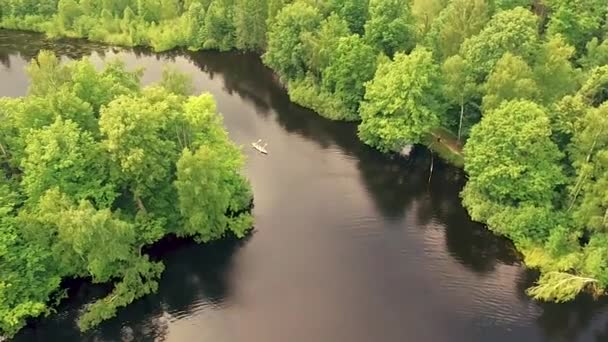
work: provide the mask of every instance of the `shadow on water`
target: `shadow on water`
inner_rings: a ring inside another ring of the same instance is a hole
[[[81,40],[69,39],[51,40],[47,39],[41,34],[29,33],[17,31],[0,30],[0,61],[6,68],[10,68],[10,61],[9,56],[16,55],[26,60],[30,60],[35,57],[42,50],[54,51],[57,55],[73,59],[80,58],[96,53],[104,57],[109,48],[101,44],[93,43],[89,43],[83,44]]]
[[[225,88],[231,93],[235,93],[255,106],[257,114],[268,118],[272,109],[278,108],[275,119],[287,132],[299,134],[326,149],[335,144],[355,158],[362,178],[378,209],[388,219],[400,219],[414,200],[423,198],[417,212],[419,221],[423,226],[433,220],[439,220],[445,228],[445,243],[450,254],[464,266],[480,275],[492,272],[498,263],[508,265],[520,265],[521,259],[511,242],[492,233],[484,225],[472,222],[460,202],[459,193],[466,180],[463,172],[436,159],[430,184],[428,183],[431,154],[428,150],[420,147],[414,150],[411,158],[387,157],[353,139],[356,134],[356,124],[335,122],[321,118],[313,112],[292,103],[280,85],[276,81],[271,72],[260,63],[257,56],[236,53],[222,54],[220,59],[213,53],[190,54],[191,60],[202,70],[212,75],[219,74],[223,76]],[[538,324],[543,330],[548,341],[576,341],[589,327],[597,313],[606,311],[608,299],[595,300],[587,296],[582,296],[575,301],[565,304],[540,303],[542,313],[537,319]],[[524,275],[516,280],[520,300],[531,301],[524,292],[539,277],[536,271],[522,270]],[[602,326],[596,328],[591,336],[594,341],[608,341],[608,321]]]
[[[64,301],[57,309],[57,314],[50,320],[45,319],[35,320],[18,335],[14,341],[47,341],[50,335],[54,340],[119,341],[161,341],[168,332],[168,323],[181,317],[188,316],[204,307],[209,308],[217,308],[230,299],[230,288],[228,280],[233,258],[238,251],[255,233],[253,233],[241,240],[230,238],[206,244],[201,246],[190,240],[179,239],[168,237],[162,240],[147,251],[153,259],[161,260],[170,267],[166,268],[159,283],[159,291],[155,294],[149,295],[124,308],[119,309],[116,319],[108,320],[90,332],[81,335],[74,323],[83,309],[83,303],[89,303],[106,295],[112,288],[106,285],[93,285],[78,279],[69,283],[69,299]]]
[[[412,205],[412,201],[422,198],[424,207],[416,211],[422,224],[428,223],[432,219],[438,219],[446,226],[446,244],[450,252],[467,267],[479,273],[485,273],[493,270],[497,262],[512,265],[520,261],[510,242],[491,233],[483,225],[471,222],[459,199],[459,193],[465,181],[464,173],[460,170],[450,166],[435,157],[433,174],[429,186],[428,181],[431,155],[427,149],[419,147],[414,149],[411,158],[389,157],[381,154],[353,138],[357,129],[355,123],[334,122],[320,117],[315,113],[291,102],[283,88],[275,79],[270,71],[259,60],[258,56],[233,53],[218,55],[212,51],[189,55],[195,65],[212,75],[221,74],[224,80],[224,87],[252,103],[257,109],[258,114],[268,118],[270,109],[281,109],[275,111],[275,119],[286,131],[297,134],[317,143],[321,147],[326,149],[335,144],[355,158],[362,179],[376,206],[386,219],[398,220],[404,216],[407,208]]]
[[[369,193],[373,195],[377,206],[384,216],[397,219],[403,216],[408,203],[404,198],[416,198],[419,194],[417,190],[425,191],[424,188],[412,185],[422,183],[422,179],[429,176],[423,174],[418,166],[411,167],[412,162],[402,158],[388,158],[355,139],[357,132],[357,124],[331,121],[321,117],[314,112],[291,102],[286,92],[276,79],[271,71],[262,64],[257,56],[252,54],[232,53],[224,53],[220,54],[212,52],[202,52],[188,55],[194,64],[211,75],[219,74],[223,76],[225,90],[237,94],[256,108],[256,113],[265,118],[273,115],[277,123],[287,132],[297,134],[315,143],[324,149],[336,146],[342,151],[355,159]]]
[[[608,323],[605,316],[608,312],[608,298],[603,297],[598,299],[594,298],[590,295],[582,294],[572,301],[564,303],[558,303],[536,302],[541,311],[539,316],[535,319],[535,323],[542,331],[545,338],[543,341],[552,342],[564,342],[579,341],[602,342],[608,341]],[[522,270],[522,276],[516,279],[517,293],[521,300],[530,301],[526,294],[526,289],[533,285],[538,278],[538,272],[534,270]]]

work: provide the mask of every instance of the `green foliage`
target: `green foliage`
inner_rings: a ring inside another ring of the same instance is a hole
[[[275,19],[275,25],[270,28],[268,35],[268,46],[267,51],[264,55],[264,62],[278,73],[282,78],[289,79],[294,79],[304,77],[306,61],[304,59],[305,46],[301,38],[307,32],[312,32],[320,25],[321,17],[317,9],[301,1],[298,1],[283,8]]]
[[[581,64],[587,69],[604,65],[608,65],[608,38],[601,41],[594,37],[594,38],[587,43],[586,48],[586,55],[581,58]]]
[[[581,96],[574,96],[568,95],[563,98],[552,106],[551,107],[550,116],[551,124],[555,140],[563,150],[569,143],[575,130],[575,126],[578,126],[578,120],[585,114],[588,109],[587,105],[584,101]]]
[[[538,47],[537,19],[534,14],[525,9],[519,7],[514,9],[497,13],[488,23],[480,33],[465,40],[460,49],[460,53],[473,67],[473,73],[479,79],[484,79],[493,69],[500,58],[507,52],[520,56],[527,62],[531,60]]]
[[[187,97],[192,89],[188,76],[166,68],[160,85],[141,89],[138,71],[127,71],[122,63],[112,61],[100,72],[86,59],[63,64],[49,52],[41,52],[28,68],[32,80],[29,96],[17,99],[0,99],[0,157],[0,335],[11,336],[23,326],[28,318],[51,313],[53,301],[61,296],[60,281],[65,278],[88,277],[99,283],[115,282],[114,289],[108,296],[88,306],[77,323],[84,331],[115,315],[118,309],[149,293],[156,291],[163,266],[141,254],[142,246],[155,242],[170,233],[203,241],[219,238],[229,233],[242,238],[252,225],[252,218],[248,211],[252,195],[247,181],[241,176],[242,160],[241,151],[230,142],[211,96]],[[181,161],[180,154],[183,149],[197,151],[190,161]],[[190,195],[192,190],[198,191],[196,198]]]
[[[327,68],[324,69],[322,75],[322,84],[324,89],[332,94],[343,103],[349,114],[344,114],[344,119],[356,118],[360,102],[363,98],[365,91],[364,84],[373,78],[376,67],[376,55],[373,48],[365,44],[361,38],[357,35],[341,38]]]
[[[166,182],[170,172],[170,165],[176,161],[177,145],[168,136],[168,127],[171,114],[177,109],[173,102],[179,101],[171,97],[163,102],[156,104],[146,97],[132,96],[120,96],[101,109],[99,123],[101,132],[104,137],[103,146],[121,174],[122,181],[126,183],[135,196],[152,195],[151,190],[162,182]]]
[[[472,102],[473,98],[478,94],[478,88],[475,83],[471,73],[471,66],[463,59],[459,55],[455,55],[448,58],[442,65],[443,85],[442,89],[444,96],[449,104],[459,106],[459,113],[457,138],[459,142],[462,135],[463,124],[465,113],[465,105]]]
[[[369,18],[365,25],[365,38],[370,45],[389,56],[393,56],[397,52],[403,51],[408,52],[415,47],[415,21],[411,11],[409,1],[393,0],[370,0],[369,9]]]
[[[558,162],[563,156],[551,139],[551,130],[548,116],[542,108],[530,101],[514,101],[503,103],[500,107],[484,115],[480,123],[472,129],[470,137],[465,147],[465,169],[470,177],[464,191],[464,205],[473,205],[468,197],[482,197],[489,201],[503,205],[516,206],[523,203],[538,205],[546,205],[551,203],[555,195],[554,191],[558,185],[563,184],[564,178]]]
[[[193,2],[189,7],[186,14],[187,20],[187,33],[186,33],[189,38],[189,48],[195,50],[201,48],[205,40],[205,10],[201,4],[197,2]]]
[[[495,68],[489,76],[485,85],[485,95],[483,98],[483,110],[488,111],[498,108],[504,101],[517,100],[532,100],[538,97],[539,91],[538,87],[533,77],[533,74],[531,69],[522,58],[506,53],[496,64]]]
[[[293,0],[267,0],[268,15],[267,24],[267,28],[274,26],[276,16],[285,6],[293,2]]]
[[[68,29],[72,28],[72,26],[77,17],[78,17],[82,14],[80,8],[75,0],[59,0],[58,7],[58,19],[60,24],[64,29]]]
[[[348,26],[351,32],[361,35],[363,35],[365,22],[367,21],[368,15],[369,0],[330,0],[330,7],[332,11],[348,22]]]
[[[312,109],[324,117],[333,120],[356,120],[358,115],[349,111],[340,100],[320,87],[312,76],[309,75],[303,79],[289,81],[288,88],[290,99],[294,102],[308,108]]]
[[[36,203],[48,189],[55,188],[77,201],[88,199],[100,207],[109,207],[116,197],[115,190],[112,184],[100,145],[97,145],[89,132],[83,131],[72,121],[63,121],[59,116],[55,122],[40,129],[31,131],[26,138],[25,157],[22,161],[21,166],[24,171],[21,182],[24,192],[32,203]]]
[[[428,33],[432,26],[432,24],[440,13],[446,6],[450,2],[447,0],[413,0],[411,4],[412,12],[413,16],[415,17],[419,36],[423,37]]]
[[[438,67],[433,63],[431,52],[422,48],[414,50],[410,55],[398,53],[393,61],[379,65],[373,80],[366,84],[365,100],[361,108],[361,115],[362,121],[359,127],[359,136],[365,143],[384,151],[398,151],[406,145],[420,142],[423,136],[440,123],[441,107],[437,94],[439,89]]]
[[[493,10],[496,12],[501,11],[513,9],[517,7],[521,7],[527,9],[533,6],[533,0],[490,0],[493,6]]]
[[[164,267],[162,263],[154,262],[150,262],[147,257],[141,257],[133,261],[132,265],[123,272],[121,281],[115,285],[113,292],[107,297],[91,304],[87,307],[87,311],[81,316],[78,322],[78,326],[82,331],[86,331],[102,322],[115,316],[118,308],[126,306],[131,303],[136,299],[157,291],[158,287],[157,279],[159,279]]]
[[[537,57],[536,66],[534,71],[536,82],[540,89],[540,95],[542,95],[544,103],[550,104],[568,94],[574,93],[579,86],[580,70],[574,68],[570,61],[574,57],[575,49],[571,46],[566,44],[560,36],[551,37],[551,38],[541,46],[540,50]]]
[[[576,295],[588,287],[592,288],[595,291],[597,291],[595,285],[598,281],[595,279],[573,275],[569,273],[559,272],[550,272],[542,275],[535,286],[528,289],[528,293],[535,298],[541,300],[548,301],[563,302],[574,299]]]
[[[601,26],[606,17],[608,10],[605,1],[599,0],[552,0],[548,3],[551,10],[551,19],[548,25],[547,30],[550,35],[561,34],[569,44],[574,46],[578,49],[582,50],[587,42],[599,34]]]
[[[29,77],[31,81],[29,91],[30,95],[45,95],[53,91],[58,87],[64,84],[67,80],[69,75],[65,71],[65,67],[61,65],[57,57],[49,51],[42,51],[36,60],[28,66],[27,71]]]
[[[265,47],[266,37],[266,22],[268,14],[267,1],[253,0],[236,0],[236,7],[235,21],[236,33],[236,47],[245,50],[261,50]]]
[[[576,128],[570,148],[570,157],[576,172],[576,181],[572,189],[572,204],[577,203],[573,215],[577,222],[583,223],[586,228],[599,232],[606,232],[608,228],[608,197],[605,192],[608,181],[608,102],[597,108],[589,108],[586,112],[576,123]]]
[[[194,91],[192,85],[192,78],[190,75],[179,72],[176,68],[165,66],[162,72],[162,77],[160,85],[168,91],[174,94],[179,95],[187,96],[191,95]]]
[[[214,150],[202,145],[194,154],[190,150],[185,149],[177,163],[177,179],[175,183],[178,193],[180,211],[185,221],[184,228],[178,231],[178,235],[193,236],[200,241],[205,242],[222,237],[227,231],[229,219],[225,214],[229,208],[234,193],[241,191],[242,184],[237,171],[242,165],[241,160],[233,158],[226,158],[226,154],[231,155],[238,155],[238,150],[226,145],[225,150]]]
[[[583,84],[581,88],[578,92],[586,101],[590,105],[596,107],[608,100],[608,65],[597,67],[592,69],[587,79]]]
[[[440,13],[437,19],[433,21],[429,38],[431,45],[435,47],[437,53],[440,57],[445,58],[457,54],[464,40],[479,33],[484,27],[489,19],[489,9],[486,0],[451,0],[445,8]]]
[[[236,29],[234,25],[234,8],[227,5],[226,0],[214,0],[207,10],[205,18],[205,31],[204,35],[206,39],[202,46],[206,49],[217,49],[221,51],[229,50],[234,47],[236,36]]]
[[[12,206],[6,206],[6,201],[11,194],[7,188],[0,185],[0,332],[6,336],[11,336],[25,325],[25,321],[28,317],[43,315],[49,313],[49,309],[46,304],[49,300],[51,295],[59,286],[61,278],[58,274],[50,252],[28,242],[19,235],[19,226],[15,219],[8,214],[12,211]]]
[[[318,78],[321,78],[321,73],[329,64],[337,48],[340,39],[350,35],[348,24],[345,20],[336,15],[332,15],[321,22],[319,29],[315,31],[302,33],[301,38],[304,45],[305,62],[308,70]]]

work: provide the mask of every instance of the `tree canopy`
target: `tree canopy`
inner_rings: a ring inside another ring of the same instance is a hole
[[[359,128],[359,135],[364,142],[384,151],[399,151],[406,145],[420,142],[424,134],[434,127],[439,125],[441,114],[441,106],[437,94],[439,78],[437,65],[433,63],[431,52],[425,49],[416,49],[409,55],[397,54],[394,60],[380,65],[373,80],[367,84],[365,98],[361,110],[362,122]]]
[[[0,100],[1,135],[0,184],[0,334],[10,336],[25,324],[25,319],[49,313],[54,298],[61,296],[60,280],[75,277],[89,277],[96,283],[115,283],[112,293],[89,306],[78,320],[83,331],[115,315],[117,309],[148,293],[155,291],[163,266],[142,254],[142,247],[152,244],[168,234],[193,238],[205,242],[231,234],[241,238],[252,225],[252,219],[248,212],[252,196],[248,183],[240,173],[243,163],[241,151],[229,141],[210,94],[188,97],[184,90],[188,86],[175,87],[175,78],[187,83],[187,77],[168,70],[159,84],[145,88],[140,87],[140,71],[127,71],[121,62],[111,62],[98,72],[87,59],[61,64],[53,54],[43,51],[28,67],[32,82],[27,97]]]

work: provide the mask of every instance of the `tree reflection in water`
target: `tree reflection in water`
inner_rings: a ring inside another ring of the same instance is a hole
[[[45,340],[43,336],[51,336],[65,340],[110,341],[162,341],[168,332],[168,325],[172,320],[191,315],[197,311],[210,308],[220,308],[230,300],[231,291],[228,281],[232,267],[232,260],[238,251],[256,232],[241,240],[231,238],[202,245],[197,244],[192,241],[167,237],[148,250],[153,259],[162,260],[167,267],[161,278],[158,293],[147,296],[118,311],[116,319],[108,320],[89,333],[81,334],[73,323],[82,309],[83,303],[91,302],[106,295],[112,288],[101,285],[92,285],[85,281],[79,280],[70,282],[70,297],[56,309],[58,313],[52,320],[41,319],[34,321],[16,337],[15,341]]]

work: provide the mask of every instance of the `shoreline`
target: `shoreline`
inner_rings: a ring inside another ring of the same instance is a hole
[[[419,145],[423,145],[431,151],[435,153],[444,161],[451,165],[460,169],[464,169],[464,160],[462,152],[462,146],[455,143],[456,137],[453,133],[442,127],[438,127],[427,135]],[[181,46],[177,46],[167,50],[157,51],[151,46],[141,45],[133,45],[135,46],[113,44],[103,41],[92,40],[88,38],[80,37],[61,36],[55,37],[48,37],[45,32],[41,31],[7,28],[0,25],[0,30],[42,35],[49,42],[65,40],[80,40],[90,44],[99,44],[111,48],[144,49],[152,53],[160,54],[167,53],[195,53],[203,51],[210,51],[220,53],[236,52],[243,53],[251,52],[261,59],[263,55],[258,51],[249,51],[236,49],[232,49],[227,51],[222,51],[215,49],[200,49],[196,50]],[[286,91],[292,103],[296,104],[310,110],[319,116],[327,120],[342,122],[349,122],[342,120],[333,120],[311,108],[305,106],[292,100],[286,84],[281,81],[277,73],[271,68],[264,64],[272,73],[273,81]],[[361,120],[351,121],[358,124]]]

